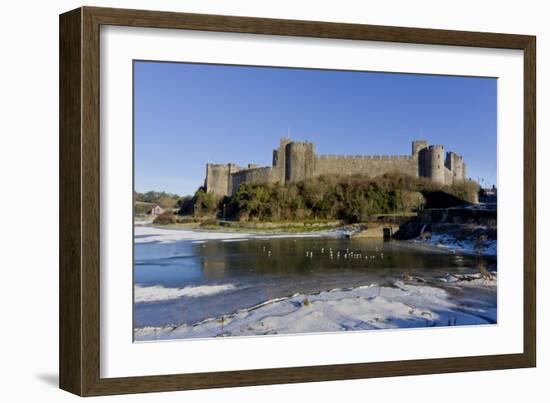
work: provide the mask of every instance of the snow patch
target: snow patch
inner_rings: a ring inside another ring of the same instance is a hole
[[[171,229],[146,226],[134,226],[134,241],[136,244],[153,243],[172,243],[182,241],[191,241],[194,243],[203,243],[209,240],[221,240],[225,242],[238,241],[242,241],[250,239],[266,239],[289,238],[311,238],[315,237],[326,236],[329,232],[296,234],[258,234],[234,232],[207,231],[183,229]]]
[[[134,288],[134,303],[163,301],[175,299],[183,297],[197,297],[216,294],[235,289],[234,284],[222,284],[220,285],[213,285],[191,286],[180,288],[166,288],[160,285],[154,286],[144,286],[136,285]]]

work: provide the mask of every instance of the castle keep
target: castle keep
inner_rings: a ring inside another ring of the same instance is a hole
[[[340,155],[316,155],[314,143],[308,142],[297,142],[284,138],[280,142],[279,147],[273,151],[273,162],[271,167],[261,167],[251,163],[246,167],[241,167],[232,163],[226,164],[207,164],[206,171],[205,187],[207,192],[220,196],[230,196],[234,194],[242,183],[256,184],[265,183],[293,183],[306,179],[328,174],[347,175],[362,174],[374,177],[393,172],[398,172],[413,176],[426,177],[437,183],[449,185],[466,180],[466,165],[461,156],[453,152],[446,153],[442,145],[428,145],[427,141],[419,140],[412,142],[412,150],[411,155],[360,155],[356,156]]]

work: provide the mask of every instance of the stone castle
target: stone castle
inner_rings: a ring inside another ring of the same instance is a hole
[[[374,177],[393,172],[398,172],[414,176],[428,178],[437,183],[448,185],[463,182],[466,177],[466,166],[463,157],[453,152],[445,152],[443,145],[428,145],[427,141],[419,140],[412,142],[412,150],[411,155],[361,155],[354,156],[342,155],[316,155],[314,143],[308,142],[297,142],[283,137],[280,141],[279,147],[273,150],[273,161],[272,166],[261,167],[255,164],[249,164],[244,168],[232,163],[224,164],[207,164],[206,171],[205,188],[207,192],[220,196],[232,196],[242,183],[256,184],[265,183],[292,183],[327,174],[349,175],[356,174],[362,174]]]

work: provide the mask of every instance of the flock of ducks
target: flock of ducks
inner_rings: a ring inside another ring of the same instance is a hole
[[[324,247],[320,249],[320,255],[326,255],[328,255],[330,259],[341,259],[339,258],[347,259],[365,259],[367,260],[384,259],[384,253],[378,253],[378,246],[375,249],[376,254],[372,255],[366,254],[361,253],[363,252],[355,252],[346,247],[345,251],[335,250],[329,247],[326,254],[325,253],[325,249]],[[314,257],[314,250],[305,251],[305,257],[310,259]],[[271,257],[273,251],[268,250],[266,246],[263,246],[263,253],[267,255],[267,257]]]

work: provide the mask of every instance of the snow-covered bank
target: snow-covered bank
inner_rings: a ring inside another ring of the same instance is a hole
[[[140,341],[199,337],[242,336],[269,334],[284,334],[352,330],[361,330],[461,325],[487,324],[496,323],[496,306],[494,302],[494,293],[496,293],[496,276],[492,275],[488,277],[480,274],[465,276],[448,276],[441,279],[441,286],[398,281],[391,286],[370,285],[349,289],[338,289],[312,294],[297,294],[290,297],[271,300],[250,308],[240,310],[232,314],[221,317],[208,319],[193,325],[183,324],[179,326],[151,327],[139,328],[135,330],[135,340]],[[463,287],[468,290],[475,286],[484,292],[475,292],[476,303],[472,304],[472,294],[464,301],[451,296],[450,288]]]
[[[497,253],[497,240],[489,240],[481,242],[477,242],[472,240],[464,240],[458,241],[451,235],[443,233],[432,233],[431,238],[425,241],[421,240],[413,240],[417,243],[423,243],[455,253],[480,254],[484,256],[491,256],[496,257]]]
[[[191,229],[172,229],[147,226],[134,226],[134,241],[136,244],[143,243],[151,243],[155,242],[162,243],[171,243],[181,241],[197,241],[218,240],[229,241],[233,240],[260,239],[290,238],[297,237],[317,237],[329,235],[328,232],[305,233],[303,234],[298,233],[280,234],[247,233],[235,232],[207,231]]]
[[[136,244],[141,243],[150,243],[154,242],[163,243],[169,243],[181,241],[193,241],[214,240],[247,238],[251,236],[250,234],[242,233],[230,233],[214,232],[180,229],[172,229],[144,226],[136,226],[134,229],[134,241]]]

